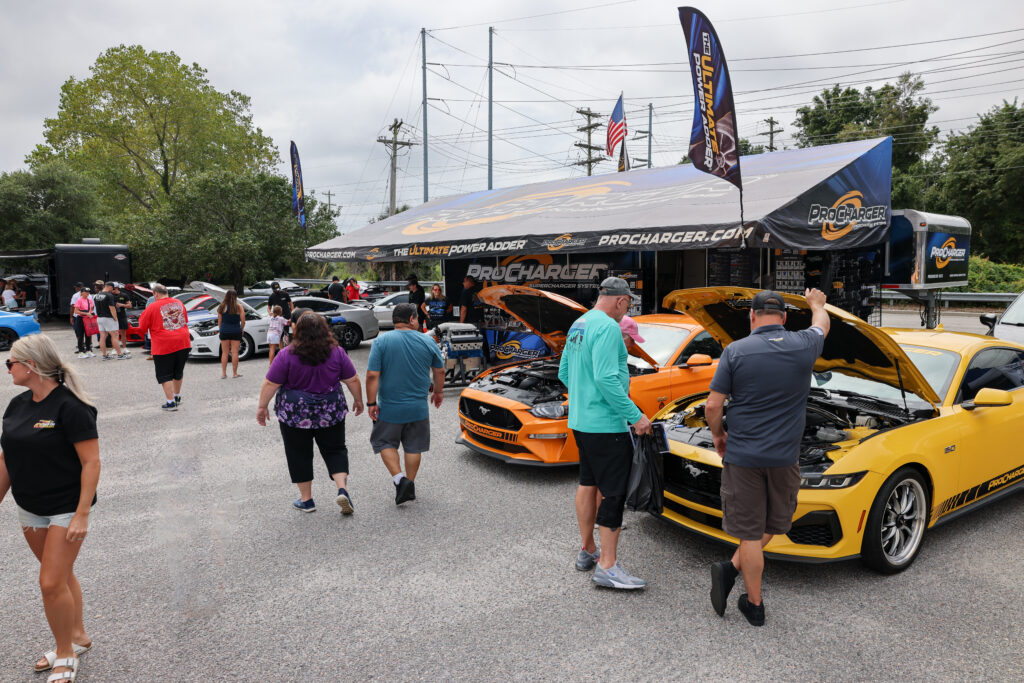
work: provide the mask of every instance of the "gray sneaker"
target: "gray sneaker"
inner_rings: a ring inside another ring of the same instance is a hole
[[[589,571],[594,568],[600,556],[600,550],[596,548],[594,553],[591,553],[581,548],[575,563],[575,568],[580,571]]]
[[[601,586],[618,589],[629,590],[643,589],[646,585],[646,581],[631,575],[622,567],[620,563],[616,562],[610,569],[604,569],[598,564],[595,568],[592,581]]]

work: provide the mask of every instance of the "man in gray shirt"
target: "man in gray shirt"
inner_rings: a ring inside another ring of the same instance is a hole
[[[799,449],[805,425],[807,402],[814,363],[820,355],[831,322],[824,308],[826,296],[815,288],[804,293],[812,314],[812,327],[798,331],[785,330],[786,310],[782,294],[765,289],[753,297],[750,316],[750,335],[726,346],[712,381],[705,409],[716,450],[723,460],[721,487],[723,530],[741,541],[731,560],[712,564],[711,602],[718,615],[723,616],[728,596],[738,574],[742,573],[747,592],[739,598],[737,606],[752,625],[763,626],[765,619],[760,587],[764,565],[763,548],[775,535],[789,532],[800,486]],[[724,403],[728,397],[728,433],[723,428]]]

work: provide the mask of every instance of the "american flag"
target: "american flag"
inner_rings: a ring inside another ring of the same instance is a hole
[[[608,156],[613,157],[616,146],[623,141],[627,133],[627,129],[623,105],[623,98],[621,93],[611,115],[609,123],[607,127],[607,152]]]

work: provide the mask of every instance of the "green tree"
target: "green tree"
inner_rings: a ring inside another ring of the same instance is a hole
[[[102,209],[96,195],[96,182],[90,178],[74,171],[59,161],[40,165],[32,171],[24,170],[0,174],[0,227],[2,248],[11,250],[49,248],[58,243],[77,242],[87,236],[105,237],[108,232],[102,218]]]
[[[305,247],[333,237],[337,232],[332,214],[311,195],[306,196],[307,230],[305,235],[291,212],[291,191],[289,182],[282,177],[266,173],[239,174],[218,170],[194,177],[180,188],[161,209],[146,216],[140,216],[128,230],[133,248],[138,246],[140,269],[151,274],[174,275],[183,280],[211,278],[227,280],[240,292],[247,282],[274,275],[289,274],[303,268]]]
[[[1019,207],[1024,205],[1024,113],[1015,100],[995,107],[979,117],[979,122],[967,132],[951,135],[944,143],[935,163],[935,169],[925,176],[924,200],[929,210],[961,215],[972,223],[972,252],[1000,263],[1024,263],[1024,231],[1020,229]]]
[[[44,120],[44,142],[25,159],[34,169],[53,158],[65,159],[70,166],[95,178],[104,201],[114,213],[134,213],[159,206],[190,176],[216,170],[237,174],[269,171],[280,159],[272,141],[252,125],[249,97],[235,91],[221,93],[211,86],[204,69],[197,64],[185,65],[174,52],[147,52],[140,46],[120,46],[105,50],[90,68],[91,76],[81,80],[71,77],[62,85],[58,116]]]
[[[934,126],[927,126],[928,117],[938,109],[930,99],[921,95],[925,83],[920,77],[905,72],[896,81],[874,90],[870,85],[862,91],[849,87],[843,89],[838,84],[814,97],[812,105],[799,108],[793,124],[796,128],[795,138],[799,147],[806,147],[859,140],[888,135],[893,136],[893,168],[904,172],[922,160],[938,139],[939,129]]]

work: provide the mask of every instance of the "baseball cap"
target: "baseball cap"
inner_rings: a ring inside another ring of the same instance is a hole
[[[751,308],[754,310],[771,310],[785,313],[786,309],[783,296],[778,292],[771,290],[761,290],[753,297]]]
[[[407,282],[410,283],[417,283],[418,285],[418,278],[416,274],[410,274],[407,278]]]
[[[117,287],[117,283],[113,281],[107,281],[104,286],[108,286],[112,288],[116,288]]]
[[[99,286],[104,286],[104,282],[105,281],[97,279],[93,284]]]
[[[605,296],[629,296],[633,302],[640,302],[641,298],[631,292],[628,284],[624,279],[616,277],[607,277],[601,283],[599,289],[600,295]]]
[[[635,342],[642,343],[646,341],[638,332],[638,326],[634,319],[629,316],[624,316],[620,321],[619,325],[621,332],[630,336]]]

